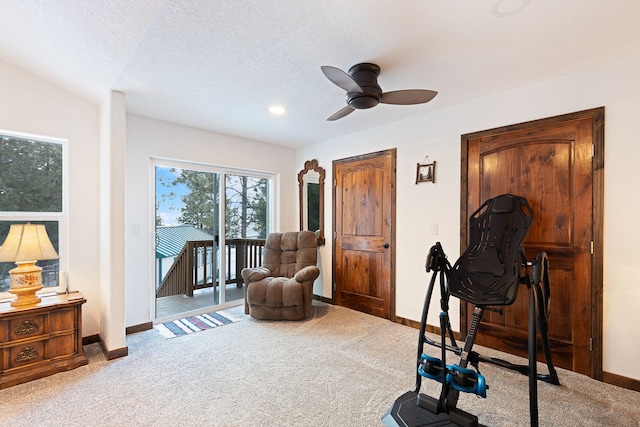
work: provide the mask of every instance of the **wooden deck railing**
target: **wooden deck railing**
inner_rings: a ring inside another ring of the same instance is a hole
[[[212,287],[218,285],[216,264],[217,254],[215,249],[217,244],[212,240],[203,240],[199,241],[188,241],[161,282],[156,292],[156,297],[179,295],[193,296],[193,290]],[[265,239],[227,239],[225,247],[226,254],[226,271],[225,284],[235,283],[237,287],[242,287],[242,279],[239,272],[245,267],[256,267],[261,265],[265,243]]]
[[[226,241],[227,278],[226,282],[227,284],[235,282],[238,288],[242,287],[243,281],[240,273],[243,268],[248,267],[257,267],[262,265],[265,241],[264,239],[230,239]],[[235,251],[235,263],[232,263],[231,251]],[[234,274],[231,276],[232,270]]]

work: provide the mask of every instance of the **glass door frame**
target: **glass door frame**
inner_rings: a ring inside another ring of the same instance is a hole
[[[150,163],[150,189],[149,193],[150,231],[149,249],[152,254],[150,261],[150,271],[152,271],[150,287],[151,291],[150,296],[151,312],[154,322],[159,322],[186,316],[194,315],[210,311],[222,309],[239,305],[243,303],[243,299],[226,301],[226,286],[220,286],[219,303],[203,308],[172,315],[167,318],[157,318],[156,289],[157,274],[155,262],[156,230],[156,167],[163,167],[181,169],[187,169],[215,174],[219,174],[220,183],[219,190],[219,234],[218,245],[220,257],[218,264],[218,283],[222,284],[226,282],[226,220],[225,216],[226,208],[226,175],[240,175],[268,180],[267,191],[267,202],[270,207],[267,211],[267,234],[274,229],[278,215],[277,201],[278,197],[279,177],[277,173],[230,167],[158,157],[152,157]]]

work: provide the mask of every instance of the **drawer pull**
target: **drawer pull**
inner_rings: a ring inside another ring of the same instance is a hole
[[[16,362],[19,363],[27,362],[38,358],[39,357],[39,353],[37,352],[33,346],[29,346],[24,348],[18,354],[15,359]]]
[[[15,334],[20,336],[33,334],[33,333],[37,332],[39,328],[38,326],[34,321],[30,320],[24,320],[16,329]]]

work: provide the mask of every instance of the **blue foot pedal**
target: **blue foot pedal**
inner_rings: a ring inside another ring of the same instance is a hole
[[[442,360],[422,353],[421,357],[421,361],[422,361],[418,367],[418,372],[421,376],[438,381],[438,382],[442,382],[442,373],[443,365]]]
[[[462,392],[475,394],[486,399],[486,385],[485,378],[472,369],[463,368],[455,364],[448,367],[450,372],[447,376],[447,382],[456,390]]]

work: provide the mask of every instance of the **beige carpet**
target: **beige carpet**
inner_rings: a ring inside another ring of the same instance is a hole
[[[356,426],[381,426],[381,418],[397,397],[414,387],[417,330],[339,307],[318,304],[311,319],[300,322],[272,322],[256,321],[244,315],[240,306],[228,312],[242,321],[227,326],[173,339],[165,339],[154,329],[128,336],[129,357],[106,362],[97,344],[85,346],[90,364],[74,370],[0,391],[0,426]],[[615,387],[560,369],[561,387],[540,383],[540,426],[640,426],[640,393]],[[485,364],[480,366],[489,386],[487,399],[462,394],[459,407],[479,416],[480,422],[489,426],[529,426],[527,377],[501,368]],[[437,394],[437,383],[425,380],[423,391]],[[525,361],[513,357],[500,355],[511,360]],[[483,354],[495,353],[478,349]]]

